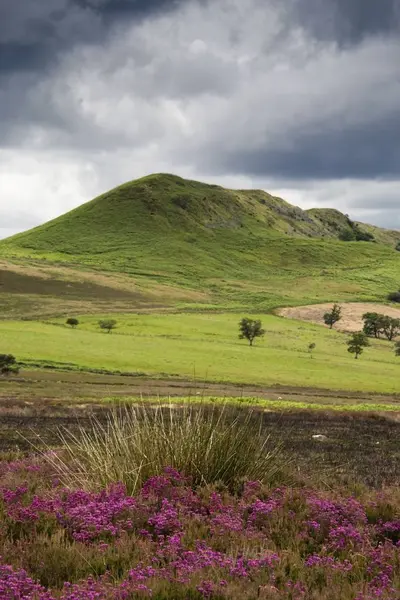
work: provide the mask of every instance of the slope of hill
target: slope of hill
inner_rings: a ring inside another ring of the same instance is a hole
[[[0,242],[0,257],[9,261],[7,268],[13,270],[12,263],[30,264],[34,262],[46,269],[57,263],[75,270],[121,272],[140,285],[150,287],[162,284],[176,290],[194,290],[204,295],[186,300],[214,306],[268,308],[273,306],[336,299],[382,299],[389,290],[396,289],[400,272],[400,253],[393,249],[400,240],[400,232],[392,232],[352,223],[345,215],[333,210],[317,210],[304,211],[260,190],[229,190],[216,186],[182,179],[176,176],[159,174],[146,177],[123,185],[44,225]],[[375,238],[374,243],[338,241],[344,230],[351,231],[355,228],[359,231],[371,233]]]

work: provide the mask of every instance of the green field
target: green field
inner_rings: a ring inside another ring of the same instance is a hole
[[[118,328],[111,334],[101,332],[97,326],[98,316],[80,317],[81,324],[78,329],[72,330],[64,325],[62,320],[47,322],[25,322],[5,321],[0,324],[1,345],[24,362],[40,365],[56,363],[60,366],[81,369],[95,369],[146,374],[152,376],[170,376],[220,382],[288,385],[343,390],[396,393],[399,389],[400,360],[394,356],[392,345],[383,341],[374,341],[357,363],[347,352],[345,335],[320,326],[267,315],[261,316],[266,332],[265,337],[252,348],[238,338],[238,316],[230,314],[175,314],[171,315],[118,315]],[[318,344],[312,360],[307,349],[310,342]]]

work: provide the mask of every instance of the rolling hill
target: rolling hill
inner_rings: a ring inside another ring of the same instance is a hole
[[[276,306],[334,300],[381,299],[398,286],[400,271],[400,253],[394,249],[400,241],[400,233],[352,222],[348,217],[333,209],[316,209],[304,211],[260,190],[230,190],[166,174],[157,174],[124,184],[64,215],[43,225],[0,242],[0,307],[7,315],[13,302],[21,312],[34,305],[38,308],[50,303],[47,313],[63,310],[54,299],[83,303],[80,309],[90,311],[112,305],[120,309],[144,307],[241,308],[268,309]]]

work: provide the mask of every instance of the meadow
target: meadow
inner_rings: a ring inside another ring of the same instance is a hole
[[[65,325],[65,319],[54,319],[47,322],[25,321],[2,321],[0,330],[3,346],[27,366],[45,366],[86,370],[101,370],[159,377],[175,377],[208,382],[216,381],[240,384],[279,385],[394,394],[398,393],[399,359],[394,355],[392,344],[380,340],[374,341],[357,362],[347,353],[346,334],[328,330],[321,326],[269,315],[260,315],[267,334],[250,349],[246,341],[238,340],[238,316],[234,314],[202,314],[116,315],[117,327],[110,335],[98,329],[98,320],[108,315],[80,317],[80,325],[74,330]],[[312,358],[307,348],[312,341],[317,344]]]

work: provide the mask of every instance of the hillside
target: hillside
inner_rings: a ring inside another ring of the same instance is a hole
[[[381,299],[398,284],[400,269],[400,253],[393,249],[400,240],[400,233],[353,223],[338,211],[317,209],[304,211],[260,190],[230,190],[217,186],[182,179],[176,176],[159,174],[146,177],[120,186],[46,224],[0,242],[0,256],[4,261],[2,293],[3,303],[8,294],[27,294],[23,282],[16,291],[4,281],[4,271],[15,271],[17,265],[21,276],[28,280],[34,265],[47,280],[60,277],[49,274],[49,269],[64,267],[63,281],[75,278],[86,281],[92,271],[125,275],[118,288],[141,293],[140,306],[154,303],[157,296],[157,286],[164,286],[162,305],[195,303],[210,306],[269,308],[273,306],[336,299]],[[353,231],[372,234],[375,238],[370,242],[339,241],[340,236],[352,239]],[[41,289],[40,282],[29,293],[34,296],[46,296]],[[138,305],[133,292],[131,297],[119,298],[133,307]],[[99,291],[93,289],[92,297],[99,297]],[[62,296],[62,292],[52,292],[48,295]],[[112,289],[116,286],[108,280],[106,284]],[[103,304],[111,303],[108,296]]]

